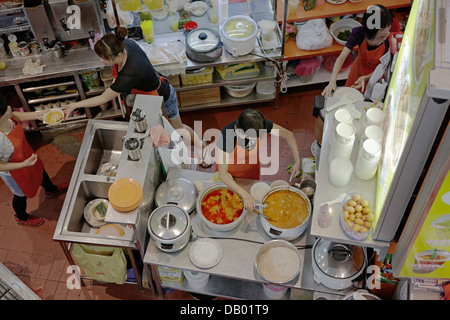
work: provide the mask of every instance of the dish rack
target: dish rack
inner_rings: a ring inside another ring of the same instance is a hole
[[[41,300],[41,298],[35,293],[7,268],[0,262],[0,300]]]

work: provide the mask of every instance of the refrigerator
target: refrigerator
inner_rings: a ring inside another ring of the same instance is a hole
[[[413,2],[396,63],[389,83],[383,108],[385,115],[383,127],[384,135],[383,149],[376,177],[375,214],[377,218],[373,233],[373,240],[390,242],[399,234],[404,224],[404,217],[408,215],[411,206],[410,202],[415,192],[423,182],[423,177],[429,169],[428,163],[436,151],[436,145],[442,138],[445,125],[450,96],[450,71],[440,72],[439,88],[432,88],[429,80],[435,69],[441,68],[435,54],[442,51],[439,46],[442,39],[443,28],[447,28],[447,37],[450,33],[448,26],[443,21],[442,13],[448,6],[450,10],[450,0],[435,1],[431,0],[417,0]],[[401,237],[405,237],[404,232]]]
[[[427,161],[427,166],[422,172],[423,179],[419,184],[413,183],[419,171],[410,171],[411,165],[401,169],[403,176],[408,176],[412,184],[411,188],[406,184],[397,184],[403,179],[394,174],[390,186],[394,185],[397,189],[411,189],[412,185],[417,186],[418,191],[396,247],[392,262],[394,276],[405,278],[417,278],[450,279],[450,141],[448,103],[450,96],[450,0],[429,1],[414,1],[412,14],[416,20],[415,26],[408,24],[405,34],[410,45],[408,50],[412,55],[422,43],[414,43],[417,38],[417,30],[428,25],[428,18],[424,16],[433,14],[434,27],[429,31],[424,31],[424,39],[429,36],[429,43],[425,45],[433,51],[427,53],[427,57],[432,60],[425,64],[421,77],[426,83],[421,85],[415,98],[419,98],[417,113],[414,117],[400,160],[404,160],[421,152],[425,155],[418,161]],[[391,208],[397,207],[392,203],[397,201],[402,191],[392,192],[393,198],[383,195],[383,178],[380,171],[380,201],[384,201],[380,212],[388,220]],[[392,229],[379,224],[378,236],[387,237]],[[409,64],[413,68],[423,66],[412,58]],[[414,73],[405,72],[405,77],[414,80]],[[414,33],[407,34],[415,27]],[[416,144],[410,144],[410,139]],[[397,70],[396,77],[401,70]],[[418,137],[413,139],[412,134]]]

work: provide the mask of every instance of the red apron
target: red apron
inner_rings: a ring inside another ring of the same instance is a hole
[[[135,95],[139,94],[154,95],[158,96],[159,95],[157,91],[160,87],[162,82],[163,83],[166,79],[164,77],[160,76],[158,76],[159,78],[159,83],[158,88],[152,91],[148,91],[148,92],[135,89],[132,89],[132,93]],[[113,67],[112,74],[115,80],[117,78],[118,74],[118,66],[116,63]]]
[[[256,146],[250,151],[246,150],[242,147],[236,144],[235,148],[229,156],[228,172],[234,177],[258,180],[260,179],[260,170],[259,147],[259,139],[258,137]],[[216,171],[218,170],[218,166],[216,163]]]
[[[43,171],[44,167],[42,161],[38,158],[34,166],[27,167],[10,171],[11,175],[27,198],[31,198],[36,195],[43,178]],[[14,147],[14,152],[9,162],[11,163],[16,162],[22,162],[30,157],[35,152],[26,140],[25,134],[21,124],[14,119],[13,120],[15,127],[7,136]]]
[[[358,55],[353,63],[348,77],[345,86],[349,87],[353,85],[357,81],[359,77],[370,74],[373,72],[380,62],[380,58],[385,54],[386,48],[384,43],[374,50],[369,51],[366,39],[365,38],[358,51]]]

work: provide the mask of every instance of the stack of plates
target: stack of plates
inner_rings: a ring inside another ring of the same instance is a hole
[[[130,178],[123,178],[114,182],[111,186],[108,191],[108,196],[111,206],[117,211],[124,212],[128,212],[133,210],[137,208],[141,202],[143,198],[143,191],[141,186],[137,180]]]

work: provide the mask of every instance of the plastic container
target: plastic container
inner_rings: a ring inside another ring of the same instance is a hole
[[[82,80],[87,90],[91,90],[98,89],[100,86],[100,80],[99,73],[96,71],[92,71],[90,72],[82,73],[81,76],[82,76]]]
[[[382,148],[381,143],[376,140],[372,139],[367,139],[363,144],[363,145],[359,152],[357,160],[355,166],[355,174],[359,179],[364,180],[369,180],[373,178],[377,170],[381,155],[381,150]]]
[[[334,159],[339,157],[341,158],[350,159],[352,152],[355,140],[355,132],[353,126],[347,123],[341,123],[337,125],[331,142],[331,146],[330,150],[329,159],[330,163]]]
[[[281,299],[286,294],[287,290],[287,288],[282,286],[278,286],[264,283],[263,286],[263,290],[266,295],[273,299]]]
[[[320,66],[322,62],[319,58],[315,57],[310,58],[300,59],[299,63],[297,65],[294,69],[296,75],[301,76],[315,74],[317,70]]]
[[[370,222],[370,228],[367,228],[367,231],[363,232],[359,231],[355,231],[353,228],[356,222],[352,221],[352,227],[348,225],[343,215],[343,208],[346,203],[351,199],[354,194],[359,194],[361,199],[366,200],[368,205],[367,207],[371,209],[371,213],[373,216],[373,210],[374,208],[373,203],[371,203],[365,195],[359,192],[355,191],[351,191],[343,200],[341,204],[340,212],[339,213],[339,217],[340,225],[344,233],[350,238],[356,240],[366,240],[372,230],[373,226],[373,222],[376,217],[372,216],[372,221],[362,220],[365,222]]]
[[[331,161],[329,173],[329,182],[336,187],[344,187],[349,184],[354,170],[353,165],[351,161],[347,159],[338,157],[339,158],[335,158]]]
[[[189,71],[189,70],[184,74],[180,75],[182,85],[185,86],[195,85],[208,83],[212,83],[212,79],[213,69],[212,67],[208,68],[203,68],[196,70]]]
[[[243,63],[239,64],[235,64],[224,66],[217,66],[216,69],[220,77],[224,80],[233,80],[253,78],[259,76],[259,69],[257,63]]]
[[[323,59],[323,63],[327,70],[329,70],[331,73],[332,71],[337,58],[340,55],[328,55],[330,56],[325,56]],[[344,62],[340,71],[340,73],[344,71],[350,67],[353,61],[353,56],[350,54],[349,54]]]
[[[231,96],[237,98],[242,98],[248,96],[253,90],[256,84],[256,82],[250,84],[244,85],[228,86],[224,86],[226,92]]]
[[[209,274],[199,272],[184,270],[183,272],[186,279],[189,285],[194,288],[201,288],[207,285],[209,281]]]
[[[274,81],[270,80],[266,80],[264,81],[258,81],[256,85],[256,90],[257,94],[264,95],[271,95],[275,94],[275,86]]]

